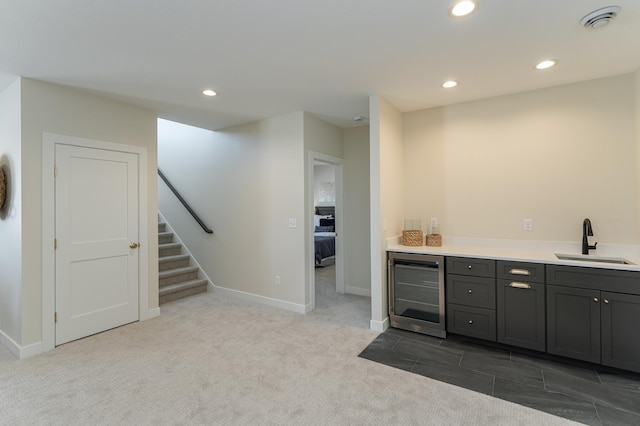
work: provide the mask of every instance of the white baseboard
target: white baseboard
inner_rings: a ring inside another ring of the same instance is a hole
[[[142,313],[139,320],[142,321],[148,320],[156,317],[160,316],[160,309],[161,308],[157,307],[156,308],[145,310],[147,311]]]
[[[23,346],[18,345],[15,341],[5,334],[4,332],[0,331],[0,344],[4,345],[15,356],[19,359],[22,359],[38,355],[44,352],[42,342],[37,342],[29,345]],[[145,314],[141,315],[140,321],[151,319],[160,316],[160,308],[155,308],[147,311]]]
[[[366,288],[351,286],[346,286],[345,291],[345,293],[350,294],[356,295],[360,296],[371,297],[371,288]]]
[[[38,342],[33,344],[21,347],[20,352],[18,356],[21,359],[31,357],[40,354],[44,352],[42,344],[42,342]]]
[[[19,359],[21,359],[37,355],[43,352],[42,342],[38,342],[25,346],[21,346],[3,332],[0,330],[0,341],[4,346],[8,348],[11,353]]]
[[[14,354],[16,357],[20,358],[20,346],[12,339],[4,333],[5,332],[0,331],[0,341],[4,346],[8,348],[10,352]]]
[[[389,328],[389,318],[387,317],[382,321],[380,321],[370,320],[370,328],[375,331],[382,332]]]
[[[254,302],[265,305],[270,306],[289,311],[302,314],[305,314],[310,306],[302,305],[267,297],[244,292],[232,289],[216,286],[214,284],[214,292],[219,292],[240,298],[240,299]]]

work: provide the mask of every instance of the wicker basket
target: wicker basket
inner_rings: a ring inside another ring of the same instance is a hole
[[[429,246],[434,247],[438,247],[442,246],[442,238],[440,234],[428,234],[426,237],[426,245]]]
[[[402,230],[402,244],[406,246],[422,246],[423,236],[423,232],[420,230]]]

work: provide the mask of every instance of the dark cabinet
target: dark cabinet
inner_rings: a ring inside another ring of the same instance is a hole
[[[506,344],[535,350],[544,351],[546,346],[545,313],[545,284],[539,283],[499,279],[497,283],[497,341]]]
[[[599,363],[601,359],[600,350],[600,292],[596,290],[547,285],[547,351],[550,353],[591,362]]]
[[[468,276],[449,274],[447,282],[447,297],[449,303],[467,306],[472,306],[490,309],[495,309],[496,300],[495,285],[495,279],[482,277]]]
[[[496,319],[495,310],[475,307],[451,304],[447,306],[447,329],[449,332],[473,337],[485,340],[496,341]]]
[[[497,285],[497,340],[502,343],[530,349],[544,351],[546,347],[545,272],[545,265],[536,263],[507,261],[499,260],[496,267],[498,280]]]
[[[640,296],[607,292],[602,291],[601,296],[601,320],[602,364],[638,372],[640,372],[640,340],[638,336],[638,326],[640,322]]]
[[[547,285],[547,350],[551,353],[633,371],[640,372],[640,341],[637,337],[637,324],[640,324],[640,273],[633,271],[622,271],[591,268],[585,268],[553,265],[547,268],[547,282],[566,285]]]
[[[446,279],[445,283],[446,311],[437,311],[439,320],[413,315],[416,306],[442,306],[442,287],[437,300],[426,278],[413,278],[413,269],[406,271],[412,279],[405,279],[401,267],[396,272],[398,282],[390,297],[406,315],[430,321],[449,332],[586,361],[640,373],[640,340],[637,329],[640,322],[640,271],[600,267],[588,267],[450,256],[444,258]],[[408,285],[415,281],[419,285]]]
[[[489,259],[446,257],[447,331],[454,333],[492,341],[496,341],[496,316],[495,279],[496,261]]]

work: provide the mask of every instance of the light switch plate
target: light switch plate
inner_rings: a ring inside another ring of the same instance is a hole
[[[532,231],[533,229],[533,220],[531,219],[524,219],[523,224],[523,230],[528,231]]]
[[[297,226],[297,222],[296,218],[289,218],[288,223],[289,228],[296,228]]]

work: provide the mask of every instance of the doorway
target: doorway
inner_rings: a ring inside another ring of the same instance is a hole
[[[137,154],[62,144],[55,144],[55,230],[56,234],[55,317],[55,344],[58,345],[138,320],[138,158]]]
[[[308,162],[309,175],[308,198],[310,217],[307,223],[311,224],[309,231],[310,235],[308,266],[309,274],[309,288],[310,302],[308,312],[316,309],[316,269],[327,267],[325,271],[330,276],[322,278],[335,282],[335,292],[343,294],[345,290],[344,279],[343,247],[342,234],[343,227],[342,218],[342,187],[343,183],[342,174],[342,159],[315,152],[310,151]],[[319,216],[333,216],[333,231],[335,235],[334,247],[335,255],[324,258],[325,254],[320,256],[322,260],[318,266],[316,259],[315,233],[316,229],[316,206],[323,210],[318,213],[326,213]]]
[[[43,137],[42,260],[43,281],[42,296],[43,330],[42,351],[51,350],[57,345],[155,315],[149,312],[148,282],[147,159],[146,148],[101,141],[45,133]]]

